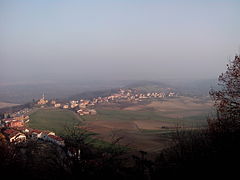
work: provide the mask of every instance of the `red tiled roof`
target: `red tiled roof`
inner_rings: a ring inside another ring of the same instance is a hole
[[[58,141],[63,141],[63,139],[61,137],[52,135],[48,135],[48,137]]]
[[[42,133],[48,135],[50,133],[54,133],[52,132],[47,130],[43,130],[34,129],[30,130],[30,133],[35,133],[39,134]]]
[[[9,136],[10,137],[12,137],[18,134],[19,132],[20,134],[20,132],[13,129],[6,129],[3,133]]]
[[[23,120],[15,120],[12,122],[23,122]]]
[[[13,118],[7,118],[3,119],[3,121],[13,121],[15,119]]]
[[[29,130],[30,129],[23,126],[21,127],[14,127],[15,130],[23,131],[27,129]]]
[[[16,120],[18,121],[13,121],[9,123],[9,126],[13,127],[14,126],[23,126],[25,124],[20,120]]]
[[[31,133],[35,133],[39,134],[43,132],[42,131],[37,129],[33,129],[32,128]]]

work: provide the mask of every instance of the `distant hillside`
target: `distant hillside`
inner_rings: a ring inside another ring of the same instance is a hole
[[[177,86],[177,91],[181,93],[182,95],[189,96],[208,96],[211,89],[211,88],[215,89],[219,88],[217,86],[217,80],[215,79],[205,79],[207,80],[202,80],[188,81],[175,83],[176,88]]]
[[[169,85],[166,83],[151,81],[140,81],[133,83],[129,84],[124,87],[125,88],[135,89],[141,92],[153,92],[162,91],[162,90],[167,88],[171,88],[176,89],[171,85]]]
[[[152,81],[135,81],[127,84],[127,85],[120,87],[123,89],[134,89],[140,92],[146,93],[147,92],[151,92],[164,91],[170,88],[172,89],[180,95],[187,96],[208,96],[211,88],[217,89],[217,80],[215,79],[208,79],[204,80],[181,80],[175,81],[171,80],[162,82]],[[112,88],[114,89],[109,89],[94,91],[88,91],[77,94],[68,98],[65,99],[67,100],[80,99],[90,99],[95,98],[101,96],[101,97],[108,96],[114,93],[118,92],[119,88]]]
[[[136,81],[136,82],[128,84],[124,87],[129,88],[134,88],[138,87],[151,86],[165,87],[169,86],[165,83],[153,81]]]
[[[69,97],[65,99],[65,100],[90,99],[96,98],[100,96],[103,97],[108,96],[110,95],[118,92],[120,88],[123,89],[134,89],[140,92],[153,92],[160,91],[164,89],[172,87],[172,86],[164,84],[164,83],[149,81],[135,81],[137,82],[130,83],[124,86],[118,88],[106,89],[105,90],[89,91],[83,92]]]
[[[107,96],[111,94],[117,92],[118,88],[135,89],[141,92],[153,92],[160,91],[167,88],[171,88],[180,93],[187,96],[203,95],[207,95],[211,87],[216,88],[216,80],[207,79],[209,80],[161,80],[161,82],[157,81],[115,81],[107,82],[109,81],[80,82],[62,82],[31,84],[0,85],[0,101],[12,103],[17,104],[24,104],[28,102],[32,102],[33,99],[39,99],[44,92],[47,99],[51,99],[52,98],[62,100],[68,100],[79,99],[83,98],[88,99],[94,98],[100,96]]]
[[[106,89],[106,90],[90,91],[85,92],[74,95],[67,98],[65,99],[67,100],[71,100],[86,99],[91,99],[96,98],[100,96],[102,97],[112,95],[110,94],[117,93],[119,89]]]
[[[69,82],[59,82],[37,83],[15,84],[11,84],[1,85],[0,83],[0,101],[5,102],[20,104],[23,104],[28,102],[32,102],[33,99],[37,99],[41,98],[42,94],[44,93],[46,98],[50,99],[54,98],[55,99],[63,99],[67,97],[73,96],[74,94],[78,94],[80,93],[108,89],[110,89],[123,86],[123,82],[94,81],[84,82],[73,81]]]
[[[4,102],[0,102],[0,109],[5,108],[11,107],[19,105],[20,104],[16,104]]]

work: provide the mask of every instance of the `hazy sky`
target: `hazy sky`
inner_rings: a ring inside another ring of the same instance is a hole
[[[226,0],[212,0],[190,1],[168,0],[164,1],[158,0],[84,0],[0,0],[0,81],[17,80],[41,81],[51,79],[73,78],[94,80],[105,79],[117,80],[136,79],[189,78],[216,78],[221,72],[225,71],[227,61],[240,51],[240,1]]]

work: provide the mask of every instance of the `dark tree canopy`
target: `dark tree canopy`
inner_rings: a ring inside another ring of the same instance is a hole
[[[236,55],[233,61],[232,61],[227,65],[227,69],[226,72],[221,74],[218,79],[220,88],[219,90],[212,90],[210,91],[210,95],[214,101],[217,112],[217,118],[215,119],[210,120],[210,126],[214,127],[215,129],[222,130],[232,131],[240,129],[240,55]]]

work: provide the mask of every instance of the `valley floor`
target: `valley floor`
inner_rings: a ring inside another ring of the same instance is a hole
[[[94,137],[98,139],[110,142],[119,137],[121,137],[120,144],[129,147],[134,150],[141,150],[154,153],[164,148],[170,144],[172,134],[178,129],[192,129],[205,127],[207,124],[207,116],[209,115],[212,105],[210,101],[206,99],[183,97],[176,97],[165,100],[152,101],[134,104],[109,104],[96,106],[97,114],[95,115],[80,116],[71,111],[67,110],[50,108],[46,109],[39,109],[31,114],[29,125],[32,127],[39,129],[46,129],[54,131],[58,134],[62,134],[66,126],[80,125],[78,126],[94,133]]]

